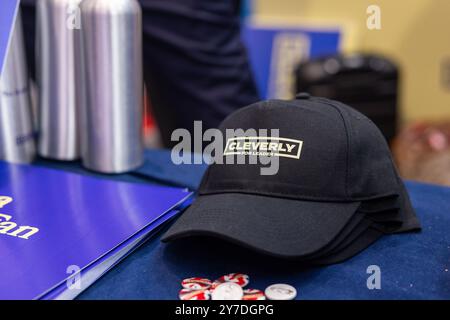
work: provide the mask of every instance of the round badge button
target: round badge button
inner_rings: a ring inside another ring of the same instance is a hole
[[[266,300],[265,294],[261,290],[253,289],[245,289],[244,291],[244,295],[242,299],[242,300],[251,301]]]
[[[276,284],[269,286],[265,291],[265,293],[266,297],[270,300],[292,300],[296,298],[297,294],[297,290],[293,287],[289,285],[285,284]]]
[[[242,300],[242,299],[244,295],[243,290],[241,286],[235,283],[231,282],[227,282],[221,284],[216,287],[212,293],[211,298],[212,296],[212,300]]]
[[[191,300],[210,300],[211,296],[211,294],[209,290],[199,290],[181,289],[179,293],[179,299],[184,301]]]
[[[249,282],[249,276],[245,274],[239,273],[231,273],[221,277],[215,281],[213,282],[212,287],[213,288],[217,287],[219,284],[229,282],[235,283],[242,287],[248,286]]]
[[[193,278],[184,279],[181,284],[183,288],[193,290],[199,290],[206,289],[210,288],[212,284],[211,280],[205,278],[197,277],[191,277]]]

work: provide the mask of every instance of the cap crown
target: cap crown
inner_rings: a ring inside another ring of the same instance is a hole
[[[396,193],[397,186],[395,170],[386,141],[376,126],[366,117],[355,110],[338,102],[327,99],[301,96],[303,98],[291,101],[273,100],[259,102],[237,111],[224,120],[219,128],[225,137],[225,129],[243,129],[268,130],[279,129],[279,139],[273,140],[279,162],[278,172],[274,175],[261,175],[261,167],[268,167],[261,164],[236,164],[211,164],[203,179],[199,193],[204,194],[231,192],[247,193],[307,200],[338,201],[349,201],[362,200]],[[250,140],[230,140],[226,142],[228,150],[230,146],[243,148],[245,142],[258,142],[265,141],[253,136]]]

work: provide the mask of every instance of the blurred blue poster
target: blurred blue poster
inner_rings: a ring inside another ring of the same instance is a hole
[[[244,42],[246,43],[250,58],[253,71],[260,95],[262,99],[269,99],[273,98],[282,99],[288,99],[293,98],[295,85],[294,71],[299,63],[308,59],[328,55],[339,53],[342,31],[338,28],[288,27],[266,26],[249,23],[245,23],[242,30]]]
[[[15,19],[19,3],[19,0],[1,0],[0,19],[0,76],[3,68],[4,61],[8,47],[11,31],[14,24]]]

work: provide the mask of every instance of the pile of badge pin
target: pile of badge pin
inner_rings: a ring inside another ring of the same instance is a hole
[[[252,301],[269,299],[270,300],[291,300],[295,299],[297,292],[295,288],[289,285],[283,284],[275,284],[268,287],[264,292],[260,290],[245,288],[249,283],[249,276],[241,273],[232,273],[223,276],[214,281],[200,277],[195,277],[186,279],[181,282],[182,288],[179,293],[180,300],[243,300]]]

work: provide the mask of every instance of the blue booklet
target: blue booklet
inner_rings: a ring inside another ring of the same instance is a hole
[[[0,274],[7,275],[0,283],[0,299],[25,299],[72,298],[112,267],[150,235],[167,220],[173,217],[181,207],[191,199],[192,193],[185,189],[120,182],[34,166],[9,164],[0,161]],[[80,286],[74,291],[68,284],[73,276],[77,274],[81,275]]]

